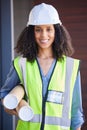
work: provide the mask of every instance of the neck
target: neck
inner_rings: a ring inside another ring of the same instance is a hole
[[[39,50],[38,57],[42,59],[46,59],[53,58],[53,54],[52,50],[47,50],[49,49],[45,50]]]

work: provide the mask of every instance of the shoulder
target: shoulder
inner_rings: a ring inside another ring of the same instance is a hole
[[[80,65],[80,61],[81,63],[80,59],[72,58],[74,57],[63,56],[65,62],[68,63],[66,62],[70,63],[73,62],[71,63],[76,64]]]
[[[66,65],[70,67],[71,66],[73,66],[73,68],[79,70],[80,66],[80,59],[73,58],[71,57],[65,56],[63,57],[65,62],[66,62]]]
[[[21,59],[22,58],[24,57],[22,56],[19,56],[15,57],[13,61],[16,61]]]
[[[66,59],[76,61],[80,62],[80,59],[75,58],[66,56],[64,55],[63,57],[66,61]]]
[[[17,62],[21,62],[22,60],[22,62],[27,60],[28,59],[22,56],[18,56],[16,57],[15,57],[13,61],[14,63]]]

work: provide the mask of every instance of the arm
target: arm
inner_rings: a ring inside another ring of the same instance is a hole
[[[3,86],[0,90],[0,98],[2,102],[3,105],[3,99],[14,87],[20,83],[20,81],[15,69],[12,63],[12,67],[11,65],[10,71],[8,75],[4,85]],[[8,114],[17,115],[17,113],[15,109],[14,110],[10,110],[4,107],[4,109]]]
[[[3,99],[12,89],[20,83],[20,80],[14,67],[13,64],[12,64],[9,72],[7,76],[7,78],[4,84],[0,90],[0,99]]]
[[[72,130],[81,130],[81,127],[84,122],[83,114],[82,103],[81,87],[80,74],[80,72],[78,72],[78,74],[74,88],[73,94],[72,105],[71,115],[72,113],[71,118],[71,126]]]
[[[81,127],[80,127],[75,130],[81,130]]]

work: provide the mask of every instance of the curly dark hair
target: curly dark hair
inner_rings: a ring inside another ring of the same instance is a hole
[[[30,25],[24,29],[20,35],[18,40],[17,42],[17,46],[15,48],[17,53],[19,53],[25,57],[30,61],[34,61],[36,59],[38,52],[38,48],[35,40],[34,31],[34,26],[32,25]],[[63,25],[56,24],[54,25],[55,31],[55,37],[54,41],[52,45],[53,53],[55,58],[58,59],[58,60],[63,58],[63,55],[69,56],[73,56],[72,55],[74,51],[74,48],[72,47],[71,38],[67,30]]]

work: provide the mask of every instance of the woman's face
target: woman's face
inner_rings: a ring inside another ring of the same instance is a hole
[[[52,47],[52,43],[54,42],[55,34],[55,30],[53,25],[37,25],[34,27],[35,39],[37,44],[39,48],[44,49],[51,47]]]

